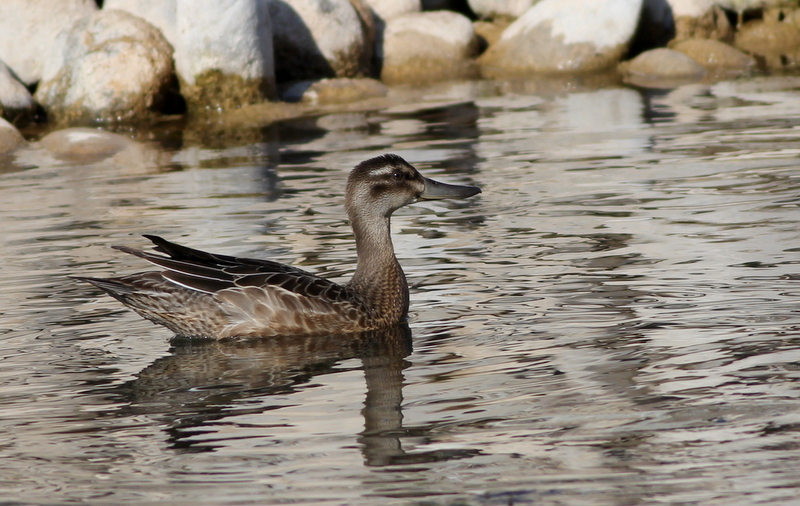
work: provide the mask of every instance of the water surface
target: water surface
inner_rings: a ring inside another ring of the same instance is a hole
[[[86,164],[30,152],[0,173],[0,275],[0,497],[12,504],[572,504],[786,504],[800,496],[800,311],[800,167],[800,80],[778,77],[693,85],[658,92],[621,88],[543,92],[530,83],[453,83],[430,88],[413,104],[374,111],[327,114],[265,128],[251,141],[211,143],[190,137],[143,140],[136,151]],[[344,281],[354,270],[355,249],[341,203],[347,172],[357,162],[384,152],[397,153],[437,180],[482,186],[483,194],[470,200],[425,202],[402,209],[392,221],[395,248],[412,287],[410,324],[364,335],[222,343],[179,340],[67,275],[130,273],[145,268],[140,260],[108,248],[116,243],[145,248],[144,232],[210,251],[280,260]]]

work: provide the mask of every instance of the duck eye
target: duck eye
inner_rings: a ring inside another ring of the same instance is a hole
[[[393,170],[392,177],[395,179],[402,179],[403,177],[402,171],[396,170],[394,172]]]

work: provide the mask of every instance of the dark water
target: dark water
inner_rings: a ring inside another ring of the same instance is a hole
[[[30,150],[0,177],[0,275],[0,503],[7,504],[602,504],[785,504],[800,501],[800,166],[800,79],[769,78],[646,92],[623,88],[540,93],[533,84],[461,83],[431,88],[411,105],[292,121],[268,129],[242,147],[155,138],[115,157],[85,164]],[[143,262],[108,248],[114,244],[147,245],[138,233],[154,233],[201,249],[287,261],[341,280],[354,269],[352,236],[341,206],[346,173],[357,161],[385,152],[396,152],[436,179],[481,186],[485,193],[469,201],[421,203],[401,210],[393,220],[395,247],[412,286],[411,325],[365,335],[224,343],[179,341],[91,288],[66,279],[67,274],[102,275],[140,270]]]

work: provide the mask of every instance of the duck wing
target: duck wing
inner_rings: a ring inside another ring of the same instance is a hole
[[[274,261],[214,254],[173,243],[157,236],[144,235],[156,245],[155,250],[170,256],[165,256],[124,246],[113,246],[118,250],[136,256],[165,269],[161,274],[164,279],[187,289],[214,295],[226,290],[239,291],[250,287],[262,289],[280,288],[282,292],[289,292],[301,298],[318,299],[335,303],[352,299],[352,295],[345,287],[334,282],[301,269]]]

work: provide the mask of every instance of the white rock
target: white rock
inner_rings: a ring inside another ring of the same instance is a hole
[[[385,21],[407,14],[421,11],[421,0],[366,0],[367,3],[378,17]]]
[[[176,33],[177,29],[176,24],[176,0],[104,0],[103,5],[103,9],[113,9],[124,10],[144,19],[160,30],[170,44],[176,47]]]
[[[57,43],[60,47],[46,60],[42,74],[42,81],[36,91],[36,98],[53,118],[59,121],[125,121],[143,119],[158,110],[173,74],[171,46],[157,29],[145,21],[127,12],[116,10],[103,10],[78,21],[67,31],[60,33]]]
[[[349,0],[272,0],[269,9],[274,31],[274,44],[277,81],[288,81],[329,77],[355,77],[363,73],[372,49],[372,40],[366,35],[358,13]]]
[[[29,91],[11,72],[4,62],[0,61],[0,116],[14,121],[18,118],[23,119],[32,115],[35,111],[35,103]]]
[[[517,18],[524,14],[529,9],[540,0],[469,0],[468,3],[473,12],[480,17],[490,19],[499,18]]]
[[[275,96],[274,62],[272,41],[273,37],[267,2],[263,0],[177,0],[177,40],[175,50],[176,69],[182,84],[182,92],[191,106],[205,108],[226,108],[264,101]]]
[[[702,16],[711,10],[716,2],[716,0],[666,0],[666,3],[670,6],[673,18],[685,16],[696,18]]]
[[[582,0],[543,0],[530,9],[505,30],[497,43],[490,47],[481,59],[485,73],[489,75],[506,73],[519,74],[535,72],[550,73],[595,71],[615,65],[627,49],[636,29],[643,0],[594,0],[590,2]]]
[[[471,22],[463,15],[448,11],[435,11],[408,14],[391,20],[387,23],[383,38],[383,46],[381,80],[392,83],[427,81],[466,77],[474,70],[474,64],[470,60],[476,55],[478,48],[477,38]]]
[[[44,60],[53,50],[56,37],[61,30],[68,28],[76,21],[96,11],[97,6],[94,0],[0,0],[0,57],[16,74],[24,84],[30,85],[40,81]]]

